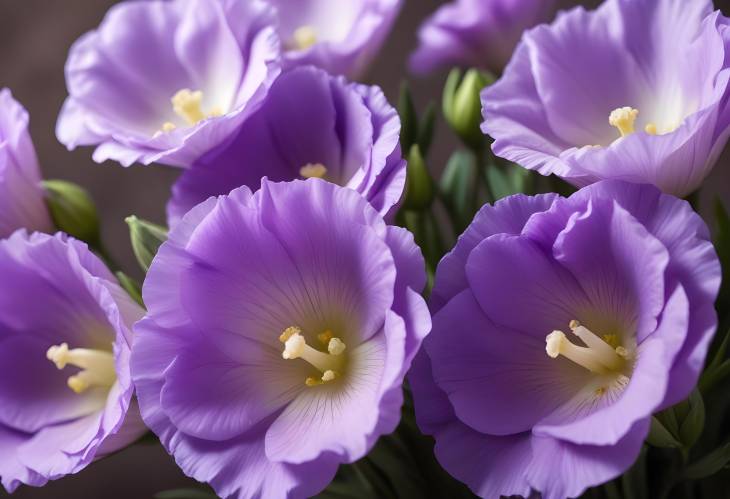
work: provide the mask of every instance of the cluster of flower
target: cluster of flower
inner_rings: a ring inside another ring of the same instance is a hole
[[[482,207],[435,270],[428,305],[421,294],[429,279],[418,235],[393,224],[418,189],[410,177],[422,174],[404,160],[420,163],[403,139],[406,125],[378,87],[353,83],[377,54],[402,6],[402,0],[154,0],[121,3],[71,48],[65,71],[69,95],[58,118],[57,138],[70,149],[93,145],[95,161],[113,160],[123,165],[157,163],[182,169],[167,207],[169,233],[159,230],[158,245],[150,249],[141,298],[128,277],[96,255],[99,237],[70,229],[49,200],[60,186],[42,182],[25,111],[5,89],[0,94],[0,458],[0,479],[8,491],[73,474],[152,430],[186,475],[210,484],[220,497],[308,497],[325,489],[342,463],[357,462],[400,423],[405,379],[412,390],[418,427],[436,440],[435,454],[441,466],[482,498],[539,493],[546,499],[573,497],[628,470],[648,436],[652,415],[688,398],[697,383],[719,320],[714,305],[721,283],[721,267],[706,224],[681,197],[697,191],[725,147],[730,131],[730,23],[705,0],[607,0],[593,12],[578,6],[554,18],[559,2],[539,0],[459,0],[444,6],[422,26],[411,69],[422,74],[443,66],[468,65],[502,75],[477,97],[477,142],[491,136],[493,155],[581,188],[570,196],[517,194]]]

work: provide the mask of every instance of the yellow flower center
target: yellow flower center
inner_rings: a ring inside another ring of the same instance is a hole
[[[346,345],[341,339],[334,337],[331,331],[327,330],[317,336],[318,340],[327,347],[327,353],[316,349],[307,344],[300,327],[292,326],[285,329],[278,339],[285,345],[281,356],[286,360],[302,359],[317,369],[321,374],[320,378],[309,377],[305,379],[305,384],[310,387],[320,385],[332,381],[341,375],[344,366]]]
[[[584,343],[585,347],[572,343],[562,331],[555,330],[546,337],[546,352],[552,358],[556,358],[561,355],[592,372],[600,374],[620,372],[625,369],[630,354],[628,349],[620,345],[617,335],[607,335],[601,338],[574,319],[570,324],[571,332]]]
[[[113,354],[107,351],[90,349],[69,349],[67,342],[59,345],[50,347],[46,354],[47,358],[54,363],[60,371],[69,365],[81,368],[80,372],[68,378],[67,384],[75,393],[80,394],[92,387],[110,388],[117,380]]]
[[[203,112],[202,108],[203,92],[199,90],[193,91],[189,89],[181,89],[171,98],[171,102],[174,113],[182,119],[186,125],[191,126],[195,125],[205,119],[222,115],[222,110],[217,107],[213,109],[207,114]],[[161,128],[155,135],[157,135],[175,130],[178,126],[174,123],[169,121],[164,123]]]
[[[612,111],[609,116],[609,124],[618,129],[622,138],[635,132],[635,122],[639,114],[639,110],[629,107],[621,107]],[[645,125],[644,130],[649,135],[659,135],[673,132],[679,125],[678,123],[671,123],[667,126],[661,128],[652,122]]]
[[[309,25],[303,25],[295,30],[290,41],[287,45],[290,50],[305,50],[311,47],[317,43],[317,34],[315,28]]]
[[[323,164],[319,163],[314,164],[309,163],[301,167],[299,172],[301,177],[306,178],[324,178],[327,173],[327,168]]]
[[[549,357],[556,358],[562,355],[574,363],[600,376],[600,385],[594,391],[596,397],[600,397],[611,389],[623,389],[631,379],[625,374],[629,374],[634,355],[633,350],[621,345],[621,340],[617,334],[608,334],[600,337],[576,320],[572,320],[569,326],[571,331],[585,346],[576,345],[569,340],[564,332],[557,330],[546,336],[546,351]]]

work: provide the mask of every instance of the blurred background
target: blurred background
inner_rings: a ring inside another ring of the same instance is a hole
[[[124,218],[132,214],[164,225],[164,208],[178,171],[169,168],[139,166],[124,168],[111,161],[100,165],[91,160],[92,148],[81,148],[69,153],[56,139],[54,131],[56,119],[66,94],[63,69],[69,47],[83,33],[97,26],[108,8],[116,2],[109,0],[0,0],[0,88],[7,86],[30,113],[30,127],[45,179],[59,178],[76,182],[89,190],[96,202],[102,220],[104,241],[113,258],[131,275],[142,278],[132,252]],[[12,496],[21,499],[66,498],[83,499],[117,499],[150,498],[159,491],[196,485],[181,473],[173,461],[157,443],[139,443],[77,474],[52,483],[41,489],[21,488]],[[423,19],[443,2],[436,0],[406,0],[404,9],[381,55],[365,78],[365,82],[380,85],[392,103],[396,104],[401,78],[407,74],[406,60],[416,43],[416,30]],[[704,212],[717,195],[730,200],[730,156],[726,151],[708,181],[702,204]],[[428,165],[439,171],[458,144],[440,118]],[[438,73],[426,79],[410,79],[418,107],[423,108],[431,99],[439,101],[445,73]],[[726,14],[730,14],[730,0],[715,2]]]

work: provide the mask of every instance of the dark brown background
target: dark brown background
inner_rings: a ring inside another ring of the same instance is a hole
[[[91,162],[91,148],[82,148],[70,153],[56,141],[54,130],[57,114],[66,95],[63,67],[69,47],[79,35],[97,26],[107,9],[115,2],[110,0],[0,0],[0,88],[8,87],[31,114],[31,132],[41,161],[44,177],[69,179],[86,187],[96,200],[103,223],[104,239],[113,257],[130,273],[140,276],[130,248],[124,218],[131,214],[162,223],[170,186],[176,176],[176,170],[157,167],[134,167],[125,169],[111,162],[100,165]],[[107,499],[145,499],[162,490],[191,485],[159,445],[138,444],[96,464],[76,475],[50,484],[42,489],[21,488],[14,496],[20,499],[42,498]],[[441,2],[437,0],[408,0],[386,48],[365,80],[383,87],[391,102],[396,101],[400,77],[406,73],[405,62],[415,43],[415,31],[421,20]],[[432,168],[439,169],[457,143],[440,121],[430,163]],[[430,78],[413,82],[418,103],[422,106],[430,99],[438,99],[444,75],[438,74]],[[730,186],[727,181],[728,156],[724,155],[708,183],[714,192],[705,196],[705,206],[711,197],[721,192],[730,200]],[[715,2],[726,11],[726,1]]]

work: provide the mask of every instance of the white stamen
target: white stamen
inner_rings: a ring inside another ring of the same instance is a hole
[[[306,339],[302,336],[300,328],[294,327],[290,327],[285,330],[279,338],[284,344],[283,358],[288,360],[301,359],[307,362],[323,373],[330,371],[334,373],[341,371],[344,361],[342,354],[345,350],[346,346],[342,341],[337,338],[333,338],[329,340],[328,349],[330,353],[326,353],[313,348],[306,343]]]
[[[624,365],[623,361],[614,348],[581,324],[576,319],[570,322],[570,330],[585,343],[590,349],[594,349],[600,358],[602,363],[611,370],[618,370]]]
[[[596,356],[595,352],[588,348],[577,346],[570,342],[562,331],[555,330],[546,337],[546,352],[552,358],[556,358],[560,355],[564,356],[575,363],[593,372],[602,374],[608,371]]]
[[[625,366],[629,351],[621,345],[615,349],[608,343],[574,319],[569,326],[572,332],[585,343],[586,347],[579,346],[570,342],[562,331],[554,331],[546,337],[546,352],[552,358],[556,358],[561,354],[573,362],[593,372],[603,374],[611,372],[620,372]],[[615,338],[615,335],[609,335],[604,338]]]
[[[75,349],[69,350],[67,342],[49,348],[46,355],[49,360],[53,362],[59,370],[64,369],[68,364],[82,369],[79,373],[68,378],[68,386],[77,393],[81,393],[92,387],[111,387],[117,380],[113,354],[107,351],[88,349]]]
[[[332,355],[336,355],[334,356],[341,355],[345,351],[346,347],[345,343],[338,338],[331,338],[328,344],[328,352]]]

